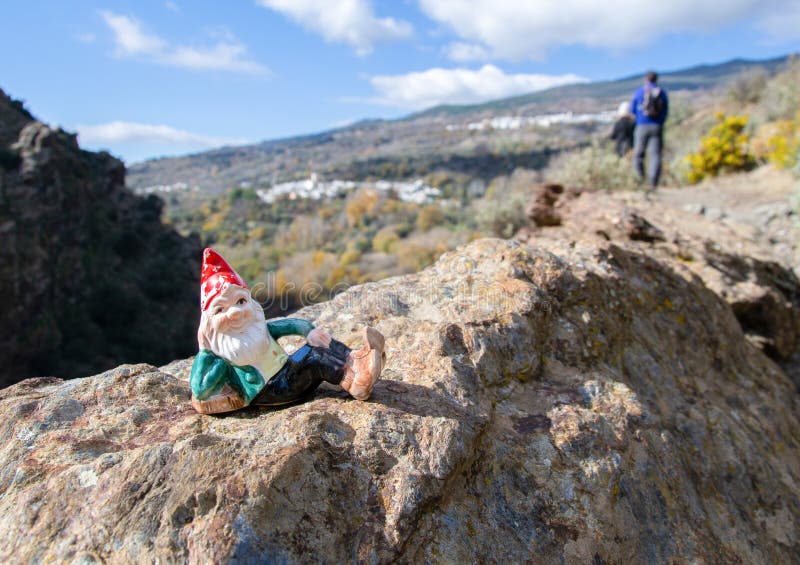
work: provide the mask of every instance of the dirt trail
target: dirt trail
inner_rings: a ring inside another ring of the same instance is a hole
[[[752,172],[719,178],[689,188],[663,188],[652,194],[650,203],[646,203],[641,192],[627,196],[631,203],[649,208],[663,205],[687,211],[686,222],[691,223],[693,216],[700,216],[728,227],[760,249],[764,254],[789,267],[800,277],[800,181],[788,172],[775,170],[769,167],[762,167]]]

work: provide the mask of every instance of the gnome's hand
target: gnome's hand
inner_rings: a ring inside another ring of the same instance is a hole
[[[317,347],[330,347],[331,337],[330,333],[326,330],[322,328],[314,328],[307,336],[307,343],[312,346]]]

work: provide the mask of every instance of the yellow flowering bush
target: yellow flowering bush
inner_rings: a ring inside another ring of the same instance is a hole
[[[748,121],[747,116],[727,116],[721,112],[716,115],[717,122],[706,135],[701,138],[699,150],[695,153],[690,154],[685,158],[689,167],[687,175],[689,183],[696,183],[710,176],[716,176],[721,173],[741,171],[751,169],[755,164],[755,160],[749,149],[749,134],[745,132]]]
[[[774,124],[775,133],[768,139],[766,148],[765,157],[769,162],[780,168],[788,169],[797,165],[800,151],[800,115],[797,120],[780,120]]]

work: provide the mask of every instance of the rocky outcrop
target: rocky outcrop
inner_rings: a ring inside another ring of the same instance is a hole
[[[559,208],[572,199],[580,195],[582,191],[579,189],[572,188],[566,191],[563,185],[555,183],[543,183],[535,187],[533,197],[526,210],[527,217],[537,226],[541,227],[556,226],[561,225],[562,218],[559,212]]]
[[[447,254],[423,273],[356,287],[299,313],[354,344],[362,324],[373,324],[387,336],[388,365],[369,402],[356,402],[334,388],[322,388],[306,402],[280,409],[250,409],[224,417],[200,416],[191,409],[185,377],[190,360],[159,368],[147,365],[124,366],[93,377],[72,380],[34,379],[0,390],[0,562],[339,562],[470,563],[476,562],[591,563],[787,563],[800,555],[800,396],[783,371],[746,338],[730,306],[688,269],[681,270],[636,247],[599,238],[595,241],[550,240],[539,246],[494,239],[480,240]]]
[[[7,96],[0,90],[0,148],[4,149],[8,152],[8,147],[17,141],[19,134],[26,124],[34,120],[33,116],[25,109],[22,102],[11,98]]]
[[[31,119],[30,114],[0,91],[0,295],[5,303],[0,314],[0,387],[33,376],[73,377],[98,372],[132,359],[159,363],[190,354],[194,348],[197,314],[197,279],[200,251],[199,240],[185,238],[160,223],[162,202],[155,197],[141,198],[124,189],[124,164],[107,154],[81,151],[74,136]]]
[[[557,227],[526,227],[516,236],[523,242],[546,246],[566,240],[601,243],[610,241],[653,258],[684,277],[697,277],[729,304],[748,338],[784,367],[800,388],[800,281],[793,270],[792,255],[785,253],[786,243],[775,239],[775,232],[764,238],[741,217],[736,221],[722,221],[703,212],[693,212],[670,204],[681,190],[658,192],[648,200],[637,194],[614,194],[586,191],[573,199],[560,199],[557,204],[561,222]],[[786,236],[790,240],[796,236],[787,231]],[[753,186],[753,193],[764,192]],[[539,200],[535,196],[532,205]]]

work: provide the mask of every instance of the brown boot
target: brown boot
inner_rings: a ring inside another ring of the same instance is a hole
[[[203,401],[198,400],[192,394],[192,404],[196,411],[202,414],[214,414],[228,412],[240,409],[246,406],[245,400],[227,384],[222,387],[220,392]]]
[[[360,349],[352,351],[349,355],[345,367],[345,375],[340,386],[352,396],[359,400],[367,400],[375,384],[379,378],[385,362],[385,355],[384,348],[385,340],[383,334],[372,328],[366,327],[364,331],[364,344]]]

